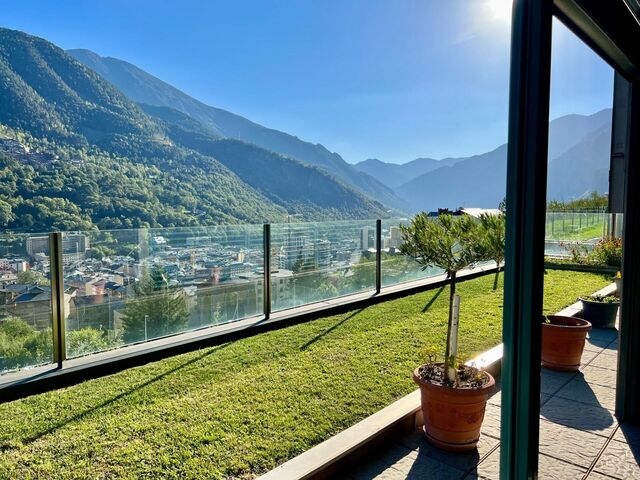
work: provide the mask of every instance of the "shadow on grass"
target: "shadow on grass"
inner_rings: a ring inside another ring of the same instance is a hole
[[[316,336],[300,347],[300,350],[303,351],[309,348],[313,344],[320,340],[324,337],[343,324],[348,320],[349,320],[356,316],[366,309],[366,306],[358,310],[353,312],[346,316],[341,320],[331,327]]]
[[[163,379],[170,375],[199,361],[229,346],[233,342],[229,342],[212,348],[198,356],[179,365],[152,378],[121,393],[95,406],[61,421],[56,424],[21,441],[22,445],[27,445],[63,427],[68,424],[81,420],[96,411],[116,402],[121,399]],[[18,448],[11,445],[2,445],[0,442],[0,452]]]
[[[439,297],[446,287],[447,286],[441,286],[434,294],[427,304],[423,307],[422,312],[424,313],[428,311],[435,302],[437,299]]]

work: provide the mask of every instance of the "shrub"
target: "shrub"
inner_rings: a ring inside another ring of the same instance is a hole
[[[598,265],[605,265],[615,267],[621,267],[622,263],[622,242],[621,238],[612,237],[606,238],[598,242],[588,256],[590,263]]]

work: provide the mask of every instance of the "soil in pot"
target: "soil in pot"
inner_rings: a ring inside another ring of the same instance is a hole
[[[587,333],[591,330],[592,326],[589,322],[580,318],[572,317],[551,315],[547,317],[548,322],[543,321],[542,328],[542,366],[549,369],[563,371],[575,371],[579,370]]]
[[[612,303],[592,301],[588,299],[581,298],[583,309],[581,317],[590,322],[594,328],[615,328],[615,325],[619,306],[619,302]]]
[[[421,402],[424,419],[424,430],[428,441],[435,446],[450,451],[466,451],[475,449],[478,443],[487,400],[495,385],[495,381],[489,373],[480,371],[474,367],[463,366],[458,371],[459,385],[450,387],[444,379],[444,373],[443,364],[426,364],[415,369],[413,377],[415,382],[419,385],[421,392]]]

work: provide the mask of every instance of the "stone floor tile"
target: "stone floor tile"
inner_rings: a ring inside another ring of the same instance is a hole
[[[615,441],[611,441],[594,467],[594,471],[616,478],[623,480],[634,479],[640,479],[640,444],[628,444],[613,440]]]
[[[495,393],[489,398],[488,403],[494,405],[499,406],[501,405],[502,395],[502,391],[498,391]],[[550,398],[550,395],[545,393],[541,393],[541,404],[543,403]]]
[[[473,469],[483,457],[485,457],[492,449],[498,445],[499,440],[487,435],[482,435],[478,444],[477,449],[469,452],[461,452],[455,453],[442,450],[429,444],[423,432],[419,432],[418,436],[414,435],[406,437],[402,444],[407,447],[417,450],[420,455],[428,456],[448,465],[463,471],[467,471]]]
[[[378,471],[374,469],[366,469],[358,472],[348,477],[344,477],[344,480],[403,480],[407,477],[405,474],[397,470],[392,467],[389,467],[382,471]]]
[[[495,405],[500,405],[501,400],[502,396],[501,384],[496,386],[496,388],[488,400],[488,403]]]
[[[601,349],[588,350],[584,349],[581,359],[581,367],[583,367],[591,363],[602,351]]]
[[[577,373],[565,373],[547,370],[543,368],[541,372],[541,392],[545,394],[553,395],[563,386],[575,377]]]
[[[593,366],[613,370],[617,370],[617,354],[603,353],[596,356],[589,364],[589,366]]]
[[[616,384],[616,371],[606,368],[602,368],[594,366],[589,365],[581,371],[585,381],[591,384],[595,384],[611,388],[615,388]]]
[[[445,463],[434,457],[420,454],[418,450],[411,449],[399,444],[389,448],[374,460],[357,468],[350,476],[356,480],[367,480],[371,479],[384,480],[429,478],[447,480],[457,480],[463,477],[465,473],[464,469],[454,467]]]
[[[585,382],[583,378],[578,377],[570,382],[558,391],[557,396],[563,398],[580,402],[596,406],[601,406],[610,410],[615,410],[615,398],[616,392],[615,388],[606,387],[595,384],[589,384]]]
[[[364,462],[352,471],[349,475],[356,480],[376,479],[385,472],[386,477],[380,478],[392,478],[393,472],[387,472],[393,465],[408,456],[416,458],[418,453],[398,443],[386,448],[368,462]]]
[[[612,342],[618,338],[618,331],[615,329],[607,329],[593,328],[588,334],[588,339],[600,340]]]
[[[583,467],[588,468],[597,456],[607,439],[601,436],[586,432],[565,427],[545,420],[540,420],[540,432],[539,449],[540,453],[578,465]]]
[[[591,343],[587,341],[586,340],[584,348],[584,352],[598,352],[598,353],[602,352],[602,351],[606,345],[595,345]]]
[[[586,337],[585,348],[589,347],[588,350],[593,350],[593,347],[603,349],[609,349],[610,345],[611,345],[612,341],[611,339],[596,338],[592,337]]]
[[[587,469],[576,465],[553,458],[543,454],[539,454],[539,479],[544,480],[581,480],[587,472]]]
[[[544,455],[539,455],[539,479],[544,480],[581,480],[587,471],[587,469]],[[499,480],[500,449],[497,449],[486,459],[478,465],[477,471],[470,473],[464,480],[474,480],[478,479],[487,480]]]
[[[614,436],[614,440],[632,444],[640,443],[640,425],[621,424],[619,428],[616,432]]]
[[[606,346],[602,351],[602,353],[609,354],[617,354],[618,350],[618,342],[617,340]]]
[[[586,480],[611,480],[614,478],[609,476],[598,473],[599,472],[591,471],[588,476]]]
[[[481,431],[481,435],[486,435],[497,439],[501,438],[500,437],[501,411],[500,406],[488,404],[487,405]]]
[[[392,467],[403,474],[403,478],[410,480],[428,479],[441,480],[461,480],[465,475],[464,471],[453,467],[439,461],[434,458],[423,455],[417,455],[415,458],[408,456],[395,463]]]
[[[551,422],[579,430],[587,431],[593,433],[604,436],[611,434],[616,424],[615,419],[610,411],[605,408],[579,403],[559,397],[555,397],[550,400],[542,407],[541,412],[542,417]]]
[[[469,473],[465,480],[473,480],[477,479],[490,480],[499,480],[500,462],[500,448],[495,450],[488,456],[482,460],[474,470]]]

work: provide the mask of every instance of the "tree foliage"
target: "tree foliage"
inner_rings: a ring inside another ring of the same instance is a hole
[[[423,267],[431,266],[438,267],[446,271],[450,279],[450,291],[449,312],[445,358],[445,371],[448,382],[452,385],[457,383],[456,360],[455,356],[450,351],[453,320],[453,306],[455,297],[457,272],[473,265],[483,259],[482,248],[478,226],[472,218],[466,215],[455,217],[448,214],[442,214],[432,219],[424,211],[414,217],[408,226],[401,225],[401,233],[404,241],[401,247],[401,252],[415,258]]]
[[[497,215],[481,214],[478,232],[478,236],[480,247],[480,254],[484,259],[496,261],[497,269],[494,284],[494,290],[496,290],[498,285],[499,273],[500,266],[504,260],[505,254],[506,220],[505,214],[501,213]]]
[[[123,338],[126,343],[133,343],[169,335],[184,330],[189,319],[189,315],[184,292],[180,289],[169,285],[168,278],[162,266],[155,265],[147,276],[136,289],[136,297],[127,300],[123,315]]]
[[[471,217],[465,215],[456,217],[444,214],[431,219],[424,211],[414,217],[409,225],[400,225],[403,242],[400,252],[415,258],[417,262],[425,267],[430,266],[441,268],[450,276],[463,269],[473,265],[479,261],[479,248],[477,233],[477,225]]]
[[[567,201],[563,201],[553,200],[548,202],[547,209],[549,211],[560,211],[583,210],[589,210],[604,211],[608,206],[608,194],[601,194],[597,192],[591,192],[591,194],[586,197]]]

